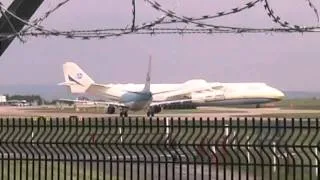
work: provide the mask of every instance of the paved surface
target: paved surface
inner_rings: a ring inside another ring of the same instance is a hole
[[[205,118],[212,118],[216,117],[219,118],[224,117],[226,118],[234,116],[250,116],[266,114],[279,114],[302,113],[320,113],[320,110],[296,110],[273,108],[236,108],[214,107],[202,107],[199,111],[195,112],[190,111],[185,113],[177,111],[175,114],[171,109],[167,114],[165,109],[162,113],[156,115],[156,117],[170,117],[193,118],[191,117],[198,118],[202,117]],[[29,108],[31,107],[20,107],[4,106],[0,108],[0,117],[35,117],[39,116],[54,117],[68,117],[72,115],[75,115],[79,117],[116,117],[120,115],[115,114],[109,115],[111,114],[95,113],[75,113],[77,112],[69,113],[63,112],[58,110],[53,112],[48,112],[49,108],[44,108],[40,110]],[[141,113],[138,114],[134,113],[132,114],[128,114],[132,117],[140,117],[145,116]]]

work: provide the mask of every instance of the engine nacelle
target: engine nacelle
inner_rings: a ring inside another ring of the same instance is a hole
[[[114,114],[115,112],[115,107],[113,106],[108,106],[107,111],[108,114]]]

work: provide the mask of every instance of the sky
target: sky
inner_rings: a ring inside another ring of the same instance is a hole
[[[272,86],[283,90],[304,91],[320,91],[319,73],[320,61],[319,41],[320,35],[315,33],[306,34],[290,34],[262,33],[260,34],[239,34],[159,35],[155,36],[145,35],[130,35],[100,40],[72,40],[59,37],[36,38],[32,37],[28,38],[26,43],[21,43],[17,38],[0,58],[0,85],[34,84],[47,85],[56,84],[63,81],[62,64],[67,61],[72,61],[76,63],[98,83],[144,83],[149,54],[153,58],[152,83],[178,83],[195,78],[200,78],[212,82],[264,82]],[[48,18],[43,24],[47,27],[61,30],[101,28],[106,27],[124,27],[131,23],[131,1],[107,0],[72,0]],[[163,6],[174,10],[179,14],[195,17],[205,14],[213,14],[218,11],[230,9],[250,1],[220,0],[158,0]],[[307,25],[317,25],[316,17],[311,9],[307,5],[306,0],[281,0],[270,0],[273,9],[281,18],[296,24]],[[277,27],[266,14],[262,3],[258,3],[257,7],[236,15],[229,16],[208,22],[223,25],[258,27]],[[148,22],[163,15],[153,9],[142,0],[137,0],[137,23]],[[57,0],[44,1],[32,19],[38,17],[61,1]],[[315,5],[320,8],[320,2],[314,1]],[[9,4],[12,0],[8,0],[4,4]]]

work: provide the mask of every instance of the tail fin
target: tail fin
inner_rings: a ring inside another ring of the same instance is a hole
[[[151,63],[152,59],[150,55],[149,57],[148,70],[146,78],[145,86],[144,87],[143,92],[150,92],[150,87],[151,73]]]
[[[85,93],[89,86],[95,82],[78,66],[78,65],[72,62],[67,62],[63,64],[63,70],[64,74],[65,82],[58,84],[61,85],[65,85],[70,87],[71,93]]]

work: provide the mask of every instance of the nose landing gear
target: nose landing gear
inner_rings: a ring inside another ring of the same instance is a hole
[[[150,107],[147,112],[147,116],[149,117],[153,117],[154,115],[154,114],[162,112],[161,111],[161,107],[159,106],[152,106],[154,107]]]
[[[154,112],[149,110],[148,109],[147,116],[149,117],[153,117],[154,116]]]
[[[120,110],[120,117],[128,117],[128,109],[123,108],[121,109]]]

